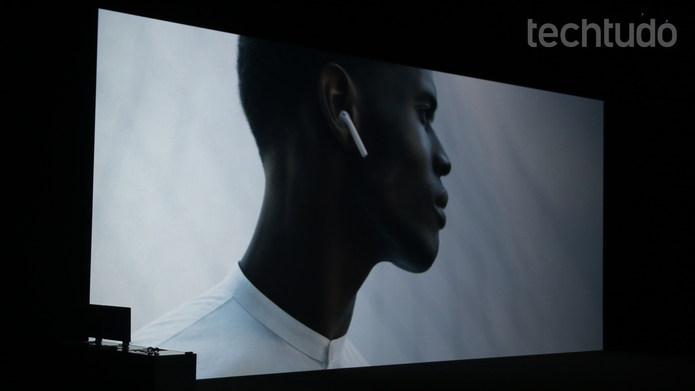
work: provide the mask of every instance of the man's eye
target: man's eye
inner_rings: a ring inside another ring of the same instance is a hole
[[[425,124],[429,123],[431,120],[431,110],[429,106],[422,106],[418,108],[418,112],[420,116],[421,121]]]

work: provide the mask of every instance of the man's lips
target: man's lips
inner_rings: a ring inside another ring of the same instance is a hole
[[[440,229],[442,229],[445,227],[446,223],[446,215],[443,209],[439,207],[436,207],[437,213],[437,217]]]
[[[444,209],[447,206],[449,197],[447,191],[443,189],[443,192],[439,193],[435,200],[435,205],[440,208]]]
[[[436,197],[435,202],[437,213],[438,221],[441,229],[445,228],[446,222],[446,214],[444,213],[444,209],[448,203],[448,192],[445,190]]]

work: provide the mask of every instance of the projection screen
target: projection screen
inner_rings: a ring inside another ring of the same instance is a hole
[[[380,365],[597,350],[602,350],[603,102],[595,100],[444,73],[434,72],[439,105],[433,126],[451,161],[451,173],[441,179],[449,192],[446,227],[440,232],[439,255],[430,270],[421,274],[411,274],[385,262],[377,265],[359,291],[348,337],[370,365]],[[112,12],[99,10],[90,302],[131,307],[133,332],[220,282],[245,253],[259,216],[264,192],[264,174],[257,148],[239,101],[236,66],[237,35]]]

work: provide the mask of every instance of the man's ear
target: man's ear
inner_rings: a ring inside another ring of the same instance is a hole
[[[344,122],[340,120],[339,116],[342,111],[346,111],[350,116],[358,131],[359,131],[358,119],[359,117],[356,111],[356,104],[357,96],[355,87],[350,77],[344,69],[335,63],[329,63],[322,69],[320,80],[320,101],[327,124],[341,145],[347,150],[356,149],[357,147],[348,127]]]

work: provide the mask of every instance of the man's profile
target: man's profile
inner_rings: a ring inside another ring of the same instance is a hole
[[[448,174],[452,166],[431,125],[437,105],[436,90],[431,71],[293,47],[240,36],[238,57],[239,90],[243,108],[259,149],[266,180],[262,210],[251,243],[242,259],[227,278],[202,296],[170,312],[133,336],[134,344],[198,352],[198,378],[216,377],[368,365],[345,337],[352,317],[356,294],[377,262],[388,262],[415,274],[429,270],[439,250],[439,232],[445,225],[444,209],[449,199],[440,178]],[[349,114],[369,154],[362,157],[346,124],[338,118],[343,110]]]

